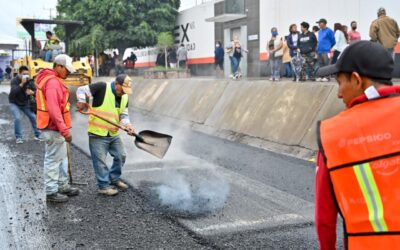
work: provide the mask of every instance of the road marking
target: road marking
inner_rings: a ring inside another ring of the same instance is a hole
[[[259,225],[274,223],[275,224],[282,224],[285,222],[304,219],[303,218],[303,217],[297,214],[282,214],[280,215],[272,216],[268,218],[256,220],[236,220],[232,222],[223,223],[211,225],[201,228],[196,227],[192,228],[196,233],[205,234],[211,233],[215,233],[215,231],[229,231],[233,229],[242,228],[240,229],[247,228],[252,228]]]

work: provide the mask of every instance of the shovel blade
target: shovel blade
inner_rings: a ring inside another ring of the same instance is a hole
[[[168,150],[172,140],[172,136],[156,132],[154,131],[146,130],[138,133],[139,136],[143,138],[143,142],[137,139],[135,140],[135,144],[138,148],[143,150],[161,159],[163,158]]]

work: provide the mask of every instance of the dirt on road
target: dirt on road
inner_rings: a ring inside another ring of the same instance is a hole
[[[46,203],[44,190],[43,173],[44,143],[33,140],[33,133],[28,120],[24,117],[24,144],[15,144],[12,119],[6,95],[0,93],[0,128],[2,132],[0,139],[0,170],[0,195],[2,206],[0,210],[0,235],[9,249],[204,249],[215,248],[212,244],[203,239],[197,237],[182,227],[169,215],[164,213],[153,206],[146,199],[146,195],[139,190],[130,189],[114,197],[106,197],[97,194],[94,173],[90,158],[75,147],[72,147],[73,171],[74,180],[81,182],[87,182],[88,186],[78,186],[82,191],[80,195],[72,198],[65,204],[58,204]]]

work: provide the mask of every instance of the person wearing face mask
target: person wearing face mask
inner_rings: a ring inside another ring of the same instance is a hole
[[[215,46],[215,52],[214,50],[215,56],[215,62],[216,70],[218,70],[218,68],[222,71],[223,71],[224,63],[224,49],[223,49],[220,41],[218,41]]]
[[[30,82],[29,71],[26,66],[21,66],[19,69],[19,73],[16,77],[11,80],[10,87],[9,99],[10,107],[14,120],[14,128],[16,140],[16,143],[19,144],[23,143],[22,126],[22,118],[21,113],[25,114],[28,117],[34,132],[34,140],[39,140],[40,132],[36,125],[36,116],[32,111],[29,106],[29,100],[30,96],[34,95],[34,86]]]
[[[351,24],[351,31],[348,32],[349,43],[354,43],[354,42],[362,40],[361,39],[361,35],[357,30],[357,23],[356,21],[352,21]]]
[[[120,137],[118,128],[90,114],[88,127],[89,143],[89,147],[98,186],[97,192],[102,195],[111,196],[118,194],[117,188],[122,191],[128,189],[128,185],[121,181],[122,167],[124,165],[126,157],[124,150],[122,141]],[[128,95],[132,94],[132,82],[130,77],[125,74],[121,74],[116,77],[115,81],[108,83],[101,82],[79,87],[77,90],[77,110],[80,111],[86,107],[86,98],[94,99],[92,106],[94,111],[114,122],[120,124],[129,130],[129,134],[134,135],[135,131],[129,119],[128,104]],[[113,157],[113,162],[111,168],[108,168],[105,160],[108,153]]]
[[[271,70],[271,76],[270,80],[273,81],[279,81],[280,79],[280,70],[282,62],[283,52],[283,39],[278,35],[278,31],[276,27],[271,28],[271,34],[272,36],[268,44],[269,57]]]

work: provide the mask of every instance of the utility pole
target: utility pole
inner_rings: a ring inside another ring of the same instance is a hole
[[[49,12],[49,19],[52,20],[52,11],[57,9],[53,8],[47,8],[43,7],[44,10],[48,10]]]

